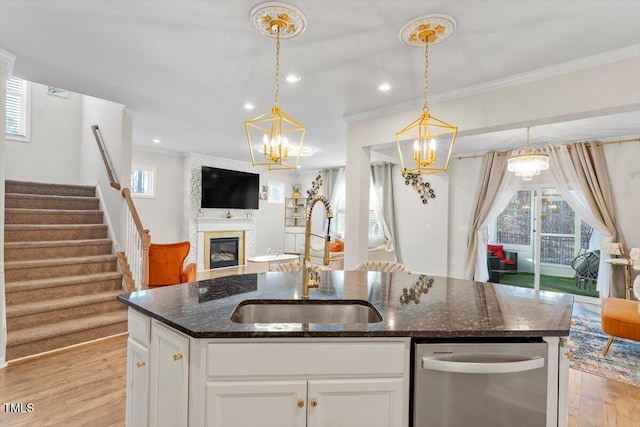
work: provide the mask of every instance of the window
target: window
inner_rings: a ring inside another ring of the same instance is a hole
[[[533,191],[518,191],[513,197],[509,203],[498,217],[496,221],[496,243],[501,244],[527,245],[531,245],[531,233],[532,219],[531,215],[533,203]]]
[[[133,166],[131,177],[131,192],[132,196],[141,197],[148,197],[150,198],[155,197],[155,169],[147,166]]]
[[[370,201],[368,217],[368,236],[371,238],[380,238],[385,237],[384,231],[381,222],[378,220],[377,215]],[[346,222],[345,215],[345,209],[341,208],[334,213],[335,229],[336,232],[344,235]]]
[[[23,141],[28,142],[30,137],[29,133],[30,129],[29,125],[30,107],[30,86],[28,82],[24,80],[15,78],[7,79],[6,96],[6,134],[8,139]]]

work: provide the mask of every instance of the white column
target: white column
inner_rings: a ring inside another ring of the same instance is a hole
[[[6,312],[5,293],[4,270],[4,221],[5,199],[6,143],[5,135],[6,133],[6,84],[7,80],[12,73],[15,56],[1,49],[0,50],[0,150],[0,369],[6,366],[6,341],[7,337],[6,330]]]
[[[368,253],[368,220],[370,185],[370,147],[363,147],[358,144],[347,143],[347,166],[345,171],[346,175],[345,210],[346,223],[345,230],[345,245],[344,270],[350,270],[360,263],[367,261]]]

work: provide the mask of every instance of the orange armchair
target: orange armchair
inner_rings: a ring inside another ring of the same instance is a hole
[[[190,249],[190,242],[178,242],[180,243],[162,244],[150,244],[149,251],[149,281],[148,288],[152,289],[157,287],[185,283],[195,281],[196,277],[196,267],[195,263],[190,263],[183,269],[184,261],[188,254]]]

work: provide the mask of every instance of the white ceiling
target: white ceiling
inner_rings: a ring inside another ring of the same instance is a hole
[[[0,47],[16,55],[14,76],[122,103],[134,116],[134,146],[176,151],[204,153],[227,158],[249,160],[242,122],[271,108],[273,101],[274,41],[261,36],[249,23],[249,12],[259,1],[170,1],[0,1]],[[430,50],[430,92],[434,97],[502,80],[513,76],[640,44],[640,0],[581,1],[539,0],[505,1],[441,1],[301,0],[288,2],[304,11],[309,24],[302,36],[282,42],[281,59],[282,75],[293,71],[303,78],[297,84],[281,83],[280,106],[308,129],[305,144],[317,154],[302,160],[303,170],[345,164],[346,117],[399,105],[420,105],[423,85],[423,55],[399,42],[398,31],[407,20],[426,13],[447,13],[457,18],[457,30],[447,41]],[[532,143],[549,143],[640,134],[640,113],[632,112],[608,117],[547,125],[532,129]],[[521,146],[526,134],[521,128],[481,135],[460,136],[457,146],[458,154]],[[383,80],[392,84],[392,91],[382,94],[376,88]],[[256,103],[256,110],[248,112],[243,107],[246,101]],[[157,137],[163,142],[156,146],[151,140]]]

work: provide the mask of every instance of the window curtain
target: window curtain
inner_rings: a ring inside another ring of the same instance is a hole
[[[545,151],[549,156],[550,164],[549,171],[558,190],[574,211],[588,224],[600,232],[602,243],[614,241],[624,244],[624,237],[615,220],[612,195],[602,147],[592,143],[578,143],[557,147],[545,147]],[[597,287],[602,299],[607,296],[625,297],[624,279],[617,275],[621,272],[614,271],[614,287],[611,286],[611,266],[604,261],[610,257],[608,253],[601,252]]]
[[[336,182],[340,170],[345,168],[335,168],[333,169],[325,169],[320,171],[322,177],[323,183],[322,187],[320,191],[330,201],[332,200],[332,196]]]
[[[466,277],[479,281],[486,282],[489,278],[487,262],[488,225],[506,206],[517,190],[520,178],[507,171],[508,156],[493,152],[487,154],[478,198],[476,204],[469,233],[467,248],[467,260]]]
[[[322,171],[324,194],[330,202],[332,210],[335,216],[339,210],[345,208],[345,198],[346,188],[345,167],[335,169],[327,169]],[[331,221],[331,227],[330,234],[335,235],[339,234],[336,229],[336,221]],[[327,229],[326,224],[327,220],[324,216],[323,225],[324,223],[323,229]]]
[[[401,263],[401,256],[399,248],[396,244],[396,237],[397,233],[396,229],[394,196],[392,175],[393,169],[393,165],[389,163],[377,164],[371,166],[371,178],[370,187],[373,191],[370,192],[372,205],[377,217],[383,228],[385,236],[389,239],[391,246],[395,251],[396,260]]]

